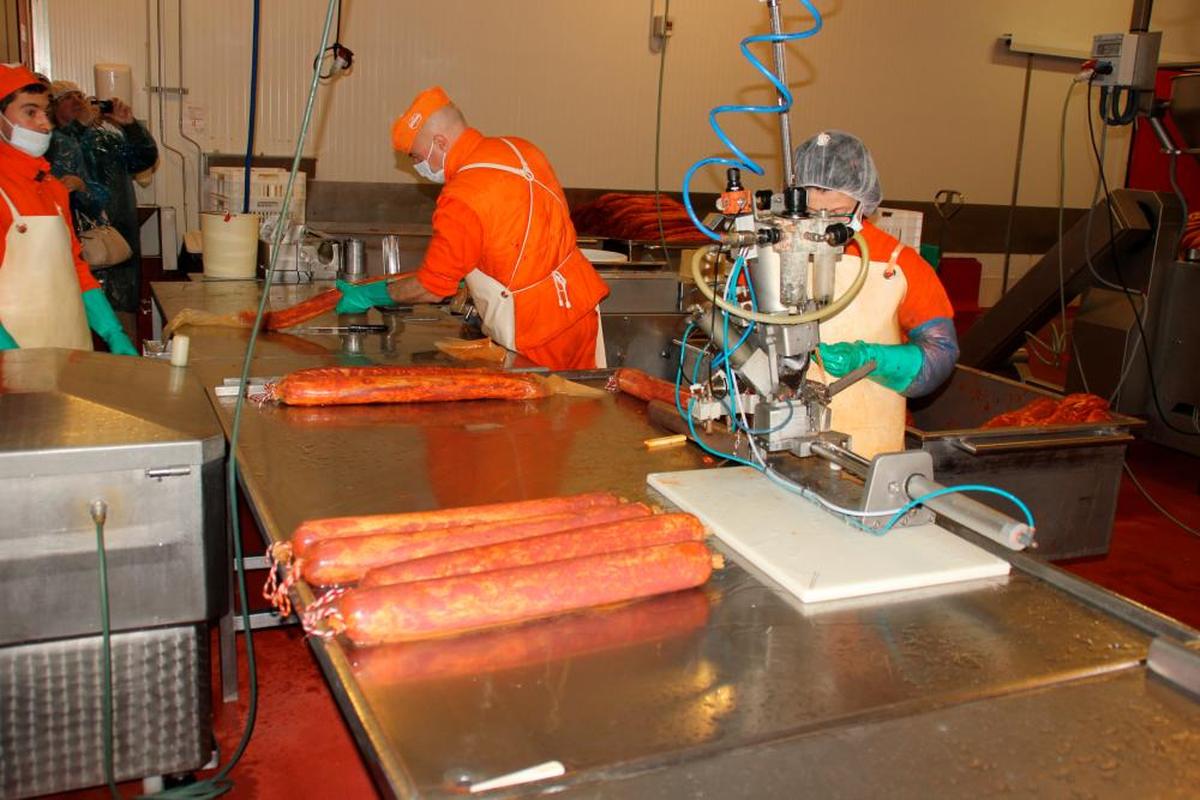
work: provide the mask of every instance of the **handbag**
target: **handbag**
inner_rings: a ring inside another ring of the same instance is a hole
[[[106,216],[102,214],[100,221],[93,220],[81,213],[77,213],[81,229],[78,235],[83,259],[93,268],[101,268],[121,264],[132,258],[132,249],[123,236],[108,221]]]

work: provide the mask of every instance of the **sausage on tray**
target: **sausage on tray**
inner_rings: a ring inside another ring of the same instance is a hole
[[[609,390],[617,390],[646,401],[658,400],[669,405],[675,405],[676,401],[674,384],[633,368],[618,368],[610,379],[608,386]],[[680,403],[686,406],[690,398],[690,389],[680,386],[679,395]]]
[[[649,507],[639,502],[595,508],[589,511],[566,513],[495,523],[486,523],[418,532],[390,533],[324,540],[314,545],[291,564],[291,573],[318,587],[358,581],[371,569],[404,561],[504,542],[508,542],[653,515]],[[288,585],[295,579],[289,576]]]
[[[298,325],[313,319],[323,314],[334,310],[342,295],[339,289],[330,289],[286,308],[266,311],[262,323],[262,329],[272,331],[284,329]],[[247,310],[238,313],[238,319],[247,325],[252,325],[257,312],[256,310]],[[366,279],[355,283],[372,283],[388,279],[390,274]]]
[[[359,646],[416,640],[458,634],[691,588],[705,583],[712,573],[714,556],[702,542],[684,542],[468,575],[385,586],[330,591],[302,614],[306,632],[328,638],[343,632],[351,643]]]
[[[464,549],[386,565],[372,569],[364,575],[360,585],[367,587],[470,574],[616,551],[689,541],[703,541],[706,530],[697,517],[683,513],[669,513],[597,524],[556,533]]]
[[[265,398],[289,405],[305,406],[432,402],[490,399],[523,400],[545,397],[549,390],[535,376],[509,373],[496,370],[442,367],[367,366],[363,367],[320,367],[296,371],[265,387]]]
[[[619,497],[609,492],[592,492],[573,495],[401,513],[325,518],[304,521],[294,530],[289,541],[272,543],[267,550],[269,565],[268,577],[262,593],[265,598],[272,600],[284,615],[290,612],[288,593],[292,580],[280,587],[278,565],[288,565],[296,558],[301,558],[314,543],[329,539],[440,529],[483,523],[495,523],[555,514],[576,513],[595,508],[614,506],[625,502]]]

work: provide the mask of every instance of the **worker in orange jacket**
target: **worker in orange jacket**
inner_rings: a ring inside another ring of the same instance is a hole
[[[50,143],[50,123],[46,113],[49,101],[47,86],[22,65],[0,65],[0,350],[24,347],[57,347],[92,350],[90,329],[107,342],[112,353],[138,355],[83,258],[71,224],[67,187],[51,175],[49,163],[42,157]]]
[[[393,149],[408,155],[420,175],[443,186],[433,216],[433,235],[421,265],[415,272],[383,283],[361,284],[337,283],[343,294],[337,313],[359,313],[371,307],[416,302],[436,302],[455,294],[464,279],[480,314],[484,332],[496,343],[550,369],[586,369],[606,366],[598,305],[609,289],[577,247],[575,231],[563,191],[545,155],[530,142],[514,137],[487,137],[467,125],[461,113],[439,86],[421,92],[392,126]]]
[[[875,362],[869,378],[836,395],[832,403],[833,428],[851,436],[853,449],[865,456],[904,449],[905,398],[930,394],[950,377],[959,354],[951,303],[933,268],[912,248],[904,245],[866,219],[877,210],[882,196],[878,172],[866,144],[850,133],[824,130],[803,143],[795,152],[795,184],[805,187],[808,210],[825,211],[858,229],[868,246],[872,260],[864,287],[844,310],[821,323],[818,372],[832,378],[842,377],[871,361]],[[835,280],[839,294],[852,280],[858,269],[838,267]],[[846,257],[860,256],[857,243],[846,247]]]
[[[877,170],[867,147],[853,134],[830,130],[814,136],[796,149],[796,183],[805,187],[807,209],[847,218],[866,240],[873,259],[888,264],[882,275],[886,281],[897,277],[896,268],[903,282],[894,319],[905,342],[897,345],[865,342],[822,344],[821,351],[826,370],[840,377],[872,359],[877,363],[870,376],[875,382],[911,398],[924,395],[936,389],[951,373],[958,354],[951,301],[932,267],[913,248],[905,246],[868,220],[881,203],[881,189]],[[857,244],[848,245],[846,253],[858,256]]]

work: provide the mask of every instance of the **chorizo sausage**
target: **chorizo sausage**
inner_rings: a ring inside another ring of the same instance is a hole
[[[275,331],[298,325],[334,310],[342,295],[341,291],[336,288],[319,293],[308,299],[282,309],[266,311],[261,326],[263,330]],[[238,319],[246,325],[253,325],[257,310],[247,310],[238,313]],[[355,283],[372,283],[387,279],[393,276],[385,275],[366,279]]]
[[[391,533],[325,540],[317,543],[293,563],[292,571],[311,584],[321,586],[358,581],[370,569],[412,559],[516,540],[651,515],[651,508],[639,502],[597,508],[588,511],[567,513],[496,523],[488,523],[417,532]]]
[[[309,406],[379,403],[411,403],[490,399],[521,400],[534,399],[546,396],[548,388],[533,376],[509,373],[496,370],[438,367],[414,367],[370,366],[366,367],[320,367],[296,371],[265,387],[266,397],[288,405]]]
[[[400,513],[316,519],[303,522],[292,532],[287,555],[301,557],[312,544],[325,539],[427,530],[485,523],[494,523],[554,514],[577,512],[620,504],[624,501],[616,495],[608,492],[592,492],[579,494],[469,506]]]
[[[670,382],[657,378],[639,370],[631,368],[618,368],[610,380],[609,388],[621,391],[646,401],[658,400],[671,405],[675,405],[675,385]],[[690,398],[690,390],[681,386],[679,393],[680,402],[686,406]]]
[[[714,557],[702,542],[686,542],[615,552],[475,574],[377,587],[333,591],[305,610],[303,617],[306,632],[328,638],[342,632],[356,646],[418,640],[504,625],[691,588],[705,583],[712,573]]]
[[[376,586],[468,574],[623,550],[687,541],[702,541],[705,535],[704,525],[692,514],[670,513],[604,523],[566,530],[562,532],[458,550],[377,567],[366,573],[361,582],[361,586]]]

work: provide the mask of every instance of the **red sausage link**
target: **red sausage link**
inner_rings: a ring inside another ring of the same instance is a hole
[[[498,523],[488,523],[419,532],[393,533],[325,540],[314,545],[296,562],[301,578],[314,585],[344,584],[360,580],[368,570],[403,561],[502,542],[507,542],[652,514],[648,507],[639,502],[597,508],[589,511],[566,513]]]
[[[387,565],[370,570],[362,579],[361,586],[376,586],[483,572],[622,550],[640,548],[686,541],[702,541],[705,535],[705,528],[697,518],[689,514],[671,513],[594,525],[552,534],[460,550]]]

